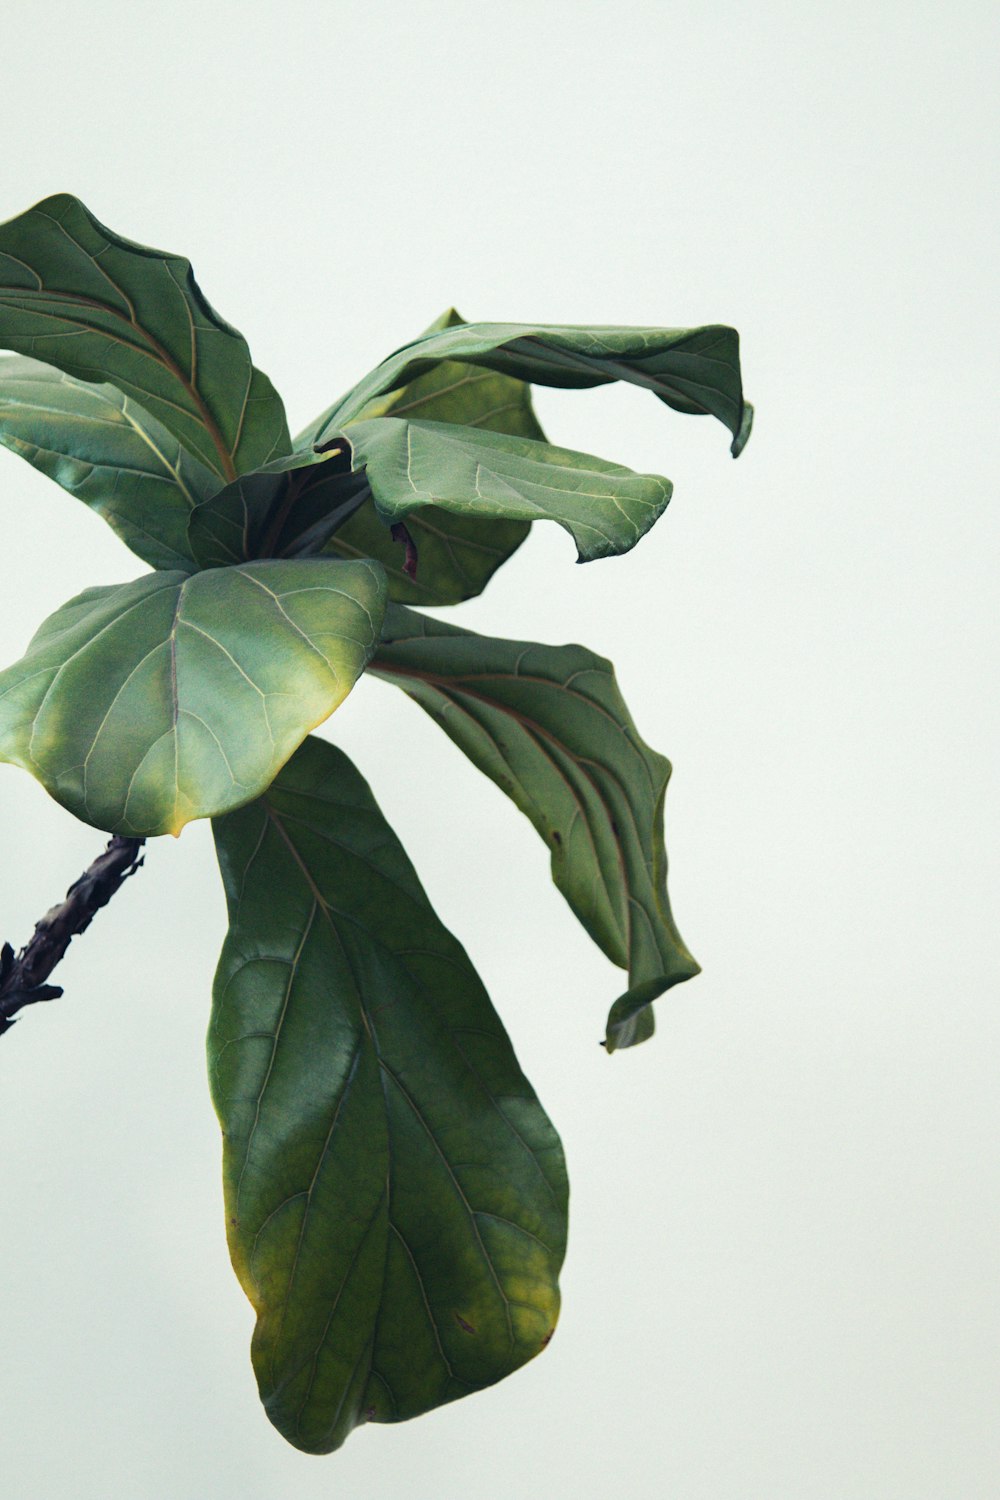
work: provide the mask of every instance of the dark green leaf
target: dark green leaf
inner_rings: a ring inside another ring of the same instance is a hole
[[[417,576],[413,580],[402,571],[403,552],[369,502],[331,539],[329,551],[348,557],[366,555],[377,558],[387,570],[390,597],[405,604],[449,605],[480,594],[494,573],[525,540],[531,525],[525,521],[488,521],[450,513],[433,506],[425,507],[406,521],[420,555]],[[361,420],[384,416],[408,417],[416,412],[422,420],[450,423],[542,441],[546,439],[532,408],[530,387],[521,380],[474,365],[442,360],[408,383],[374,399],[359,413]],[[429,331],[461,325],[463,321],[452,308]]]
[[[342,449],[289,455],[237,480],[203,501],[191,514],[188,535],[189,546],[200,567],[226,566],[255,558],[313,556],[322,552],[333,533],[368,500],[370,492],[364,476],[352,473],[347,443]]]
[[[630,988],[611,1012],[606,1042],[609,1051],[643,1040],[652,1032],[651,1001],[670,986],[699,972],[673,921],[666,890],[666,856],[663,839],[663,805],[670,763],[643,743],[620,693],[610,663],[578,645],[558,647],[488,638],[390,604],[383,629],[383,639],[369,670],[396,682],[429,713],[478,766],[525,812],[550,848],[553,878],[586,929],[611,960],[629,971]]]
[[[192,509],[218,489],[218,477],[184,449],[173,434],[114,386],[84,383],[38,361],[16,356],[0,360],[0,441],[101,515],[136,554],[155,568],[190,568],[193,559],[186,539]]]
[[[262,799],[214,824],[231,923],[216,979],[208,1050],[213,1096],[223,1129],[227,1225],[233,1263],[258,1316],[252,1358],[267,1414],[287,1439],[308,1452],[330,1452],[361,1421],[397,1422],[496,1382],[539,1352],[549,1340],[558,1312],[557,1278],[566,1242],[567,1181],[559,1139],[518,1066],[507,1036],[463,949],[440,923],[363,780],[340,751],[314,738],[305,743]]]
[[[259,795],[312,728],[324,720],[347,696],[377,642],[385,599],[384,577],[378,563],[319,560],[266,562],[198,573],[161,572],[118,587],[89,589],[44,621],[21,661],[0,674],[0,757],[26,768],[73,814],[106,831],[135,836],[176,833],[190,820],[227,811]]]
[[[0,346],[38,358],[83,381],[109,382],[136,401],[225,482],[291,449],[283,406],[269,379],[253,367],[245,339],[214,312],[196,283],[188,260],[127,241],[100,224],[77,198],[60,193],[0,226]]]
[[[300,446],[323,442],[365,411],[375,399],[419,377],[441,360],[458,361],[486,367],[534,384],[579,388],[623,380],[649,389],[669,406],[688,414],[713,414],[732,432],[734,457],[741,451],[749,435],[752,413],[742,394],[738,333],[720,324],[692,329],[585,327],[476,323],[450,327],[428,334],[394,353],[325,413],[297,441]]]
[[[440,423],[387,417],[353,423],[344,436],[351,444],[353,469],[363,469],[379,512],[388,521],[401,521],[428,505],[471,517],[519,521],[543,519],[555,520],[574,536],[580,562],[617,554],[632,548],[665,509],[671,494],[670,482],[657,476],[637,474],[621,465],[538,441]]]

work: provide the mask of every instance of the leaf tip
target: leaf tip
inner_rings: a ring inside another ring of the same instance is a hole
[[[745,402],[740,423],[731,445],[731,453],[733,458],[738,458],[743,451],[751,434],[754,418],[754,408],[749,402]]]

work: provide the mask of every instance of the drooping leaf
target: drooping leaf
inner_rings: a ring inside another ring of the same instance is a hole
[[[529,383],[574,388],[590,387],[621,380],[647,388],[667,404],[687,414],[712,414],[724,423],[733,435],[732,453],[737,456],[748,438],[753,414],[742,393],[738,333],[722,324],[689,329],[548,326],[473,322],[430,333],[398,350],[323,414],[297,441],[299,445],[321,444],[356,418],[377,398],[415,379],[442,360],[465,362],[494,369]]]
[[[39,359],[80,380],[110,383],[141,405],[224,482],[264,464],[291,447],[283,406],[269,379],[252,365],[246,341],[209,306],[185,259],[133,243],[103,226],[77,198],[59,193],[0,226],[0,346]]]
[[[577,645],[557,647],[485,637],[390,604],[383,628],[383,640],[368,670],[397,683],[437,721],[448,735],[528,816],[550,849],[553,879],[590,935],[613,962],[629,970],[630,989],[612,1008],[605,1044],[610,1051],[644,1040],[653,1032],[650,1002],[675,983],[694,976],[700,969],[681,939],[667,897],[662,808],[671,764],[642,741],[619,691],[610,662]]]
[[[188,522],[194,507],[218,489],[218,477],[184,448],[170,432],[115,386],[85,383],[36,360],[15,356],[0,359],[0,441],[102,516],[132,551],[155,568],[189,570],[193,562],[187,539]]]
[[[384,577],[378,563],[320,560],[266,562],[197,573],[159,572],[118,587],[89,589],[44,621],[21,661],[0,674],[0,757],[30,771],[58,801],[83,820],[109,832],[135,836],[178,833],[189,820],[226,811],[258,796],[311,729],[324,720],[346,698],[377,642],[385,600]]]
[[[235,1269],[258,1315],[252,1357],[267,1415],[289,1441],[308,1452],[330,1452],[362,1421],[401,1421],[500,1380],[544,1348],[554,1327],[566,1230],[567,1182],[559,1139],[517,1063],[508,1038],[465,952],[434,914],[408,860],[354,766],[333,746],[310,738],[262,799],[214,823],[231,924],[216,978],[209,1046],[211,1088],[224,1133],[224,1175],[229,1243]]]
[[[480,594],[493,575],[524,541],[531,526],[528,521],[484,520],[427,506],[412,515],[407,523],[418,551],[419,565],[415,579],[403,572],[403,552],[369,501],[338,531],[329,544],[329,552],[347,557],[367,555],[377,558],[386,569],[391,598],[405,604],[450,605]],[[522,380],[474,365],[442,359],[409,382],[369,402],[358,415],[362,421],[384,416],[409,417],[416,413],[422,420],[448,423],[542,441],[546,438],[532,408],[530,387]],[[459,315],[451,308],[428,332],[464,324]]]
[[[353,468],[363,470],[379,512],[387,522],[401,521],[428,505],[469,517],[519,521],[551,518],[570,532],[577,545],[579,562],[628,551],[643,536],[667,506],[672,488],[669,481],[658,476],[638,474],[620,465],[543,442],[440,423],[387,417],[354,423],[343,436],[351,444]]]

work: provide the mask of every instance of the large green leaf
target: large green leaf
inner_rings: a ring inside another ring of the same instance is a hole
[[[0,674],[0,757],[26,768],[74,815],[106,831],[135,836],[178,833],[189,820],[224,812],[259,795],[307,734],[346,698],[377,642],[385,599],[384,577],[378,563],[320,560],[266,562],[187,575],[179,572],[155,573],[118,587],[90,589],[45,620],[21,661]]]
[[[674,924],[666,889],[666,856],[663,838],[663,804],[671,764],[642,741],[619,691],[610,662],[577,645],[559,647],[488,638],[390,604],[383,628],[383,639],[369,670],[397,683],[429,713],[478,766],[525,812],[550,848],[553,878],[586,929],[611,960],[629,971],[630,988],[612,1010],[605,1041],[609,1051],[644,1040],[653,1032],[650,1002],[672,985],[700,972]]]
[[[175,436],[115,386],[81,382],[43,363],[24,357],[0,358],[0,441],[101,515],[136,554],[157,569],[189,569],[193,561],[186,537],[193,508],[218,489],[218,477],[184,449]]]
[[[268,1415],[287,1439],[308,1452],[329,1452],[359,1423],[400,1421],[498,1381],[539,1352],[550,1338],[558,1310],[557,1278],[566,1242],[567,1182],[559,1139],[518,1065],[506,1034],[463,948],[436,918],[408,860],[356,770],[337,749],[313,738],[305,743],[262,799],[214,824],[231,923],[216,978],[209,1048],[211,1087],[223,1130],[227,1226],[233,1264],[257,1314],[252,1360]]]
[[[450,513],[430,505],[409,517],[407,524],[418,550],[419,565],[414,579],[403,571],[403,552],[369,501],[332,537],[328,551],[347,557],[365,555],[377,558],[387,570],[390,597],[404,604],[449,605],[480,594],[495,572],[525,540],[531,525],[528,521],[496,521]],[[363,420],[384,416],[409,417],[415,413],[423,420],[449,423],[543,441],[545,436],[533,411],[530,388],[525,382],[492,370],[443,359],[404,385],[371,400],[358,415]],[[455,310],[449,309],[429,332],[464,324]]]
[[[291,449],[283,406],[269,379],[252,365],[246,341],[211,308],[197,284],[187,260],[125,240],[101,224],[77,198],[59,193],[0,226],[0,346],[38,358],[81,380],[111,383],[141,405],[225,482]]]
[[[575,537],[580,562],[620,553],[634,546],[664,510],[671,496],[671,482],[658,476],[638,474],[620,465],[543,442],[452,425],[390,416],[354,423],[344,435],[351,447],[353,468],[364,472],[379,513],[389,522],[401,521],[428,505],[470,517],[520,521],[550,519],[558,522]]]
[[[621,380],[647,388],[668,405],[688,414],[712,414],[721,420],[733,435],[732,452],[738,456],[749,435],[752,413],[742,394],[738,335],[733,328],[717,325],[688,329],[589,327],[477,323],[449,327],[426,335],[395,352],[317,420],[296,442],[321,444],[366,410],[372,401],[427,372],[440,360],[457,361],[490,368],[530,383],[573,388],[590,387]]]

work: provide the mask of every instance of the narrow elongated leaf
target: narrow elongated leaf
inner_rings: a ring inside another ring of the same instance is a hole
[[[87,590],[44,621],[21,661],[0,674],[0,757],[30,770],[56,799],[83,820],[110,832],[138,836],[179,832],[189,820],[228,811],[260,794],[307,734],[346,698],[377,642],[385,600],[385,579],[377,563],[321,560],[261,563],[197,573],[160,572],[121,586]]]
[[[414,380],[442,360],[465,362],[493,369],[533,384],[580,388],[622,380],[650,389],[660,400],[683,413],[715,415],[733,434],[732,454],[737,457],[749,435],[752,413],[742,394],[738,333],[720,324],[690,329],[551,326],[490,323],[471,323],[432,332],[395,352],[325,413],[298,439],[298,443],[322,443],[358,416],[378,397]]]
[[[630,988],[612,1010],[605,1043],[609,1051],[643,1040],[653,1032],[650,1002],[672,985],[700,972],[674,924],[666,889],[666,856],[663,839],[663,804],[671,764],[642,741],[619,691],[610,662],[577,645],[558,647],[488,638],[393,605],[387,611],[381,644],[369,669],[401,686],[530,819],[550,849],[553,879],[588,932],[612,961],[629,970]]]
[[[449,605],[480,594],[495,572],[524,541],[530,528],[529,521],[485,520],[426,506],[406,521],[418,551],[419,565],[415,579],[403,572],[403,551],[369,502],[330,539],[329,552],[347,557],[367,555],[377,558],[386,569],[391,598],[406,604]],[[522,380],[474,365],[443,359],[404,385],[371,400],[358,415],[362,421],[387,415],[448,423],[542,441],[546,438],[532,408],[530,387]],[[428,332],[464,324],[452,308]]]
[[[195,281],[188,260],[133,243],[103,226],[76,197],[59,193],[0,226],[0,347],[35,357],[81,380],[111,383],[142,406],[225,482],[291,449],[283,405],[268,378],[253,367],[245,339],[214,312]]]
[[[357,1423],[401,1421],[500,1380],[545,1347],[555,1324],[566,1229],[567,1183],[559,1140],[517,1063],[506,1034],[463,949],[436,918],[409,862],[357,771],[337,749],[310,738],[259,801],[214,823],[231,924],[216,978],[208,1049],[212,1092],[223,1130],[227,1226],[234,1266],[258,1316],[251,1354],[269,1418],[290,1442],[311,1453],[335,1449]]]
[[[84,383],[33,359],[17,356],[0,359],[0,441],[102,516],[133,552],[157,569],[190,569],[193,561],[186,536],[192,509],[218,489],[218,477],[183,448],[176,437],[115,386]]]
[[[353,468],[364,471],[380,514],[388,521],[399,521],[428,505],[471,517],[519,521],[550,518],[563,526],[575,539],[580,562],[628,551],[666,508],[672,488],[668,479],[636,473],[622,466],[543,442],[438,423],[387,417],[353,424],[344,436],[351,444]]]

